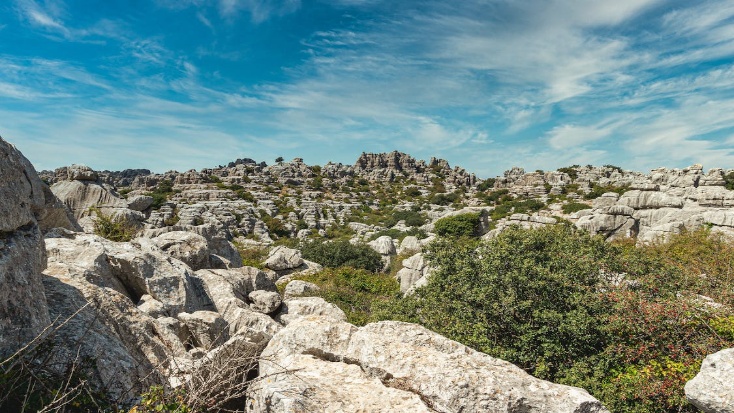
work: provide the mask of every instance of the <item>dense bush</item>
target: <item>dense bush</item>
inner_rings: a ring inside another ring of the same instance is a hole
[[[374,240],[382,236],[389,236],[390,238],[397,239],[401,241],[408,236],[415,236],[420,239],[424,239],[428,236],[426,232],[422,230],[415,228],[411,228],[406,231],[401,231],[397,229],[391,229],[379,231],[373,234],[370,238],[370,240]]]
[[[454,237],[469,236],[476,236],[480,228],[480,213],[469,213],[442,218],[435,222],[434,229],[437,235],[442,236]]]
[[[648,245],[637,248],[632,244],[611,244],[565,224],[533,230],[512,227],[490,241],[437,239],[429,248],[428,259],[436,269],[426,286],[418,289],[413,296],[398,300],[376,302],[372,312],[380,319],[388,318],[415,322],[479,350],[519,365],[537,377],[585,388],[613,411],[636,412],[674,412],[695,410],[685,399],[682,386],[695,375],[704,356],[734,345],[734,312],[732,306],[734,247],[721,238],[703,231],[675,236],[669,243]],[[696,294],[706,295],[725,306],[717,309],[707,305]]]
[[[436,205],[444,205],[442,206],[450,205],[455,202],[459,200],[459,195],[455,193],[438,193],[429,198],[429,203]]]
[[[589,209],[592,207],[587,204],[576,202],[570,202],[563,205],[562,209],[564,213],[565,214],[569,214],[580,211],[580,210]]]
[[[477,186],[477,190],[481,192],[485,192],[492,189],[495,185],[496,179],[492,178],[489,178],[481,183]]]
[[[724,178],[725,184],[725,188],[729,190],[734,190],[734,171],[730,173],[725,175]]]
[[[324,242],[315,241],[308,243],[304,243],[301,248],[303,258],[312,261],[316,262],[326,267],[336,268],[346,266],[374,272],[378,272],[383,268],[383,264],[381,255],[368,246],[363,244],[352,244],[347,240],[336,240],[338,241]]]
[[[578,173],[577,168],[579,168],[579,165],[573,165],[569,167],[565,167],[557,169],[558,172],[566,173],[573,180],[574,180],[578,177]]]

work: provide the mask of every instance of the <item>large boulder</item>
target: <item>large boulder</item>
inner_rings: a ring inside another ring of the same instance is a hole
[[[299,267],[304,263],[300,250],[292,249],[285,247],[276,247],[271,250],[267,259],[264,264],[267,268],[278,271],[294,269]]]
[[[46,257],[43,240],[36,217],[44,211],[46,203],[44,189],[45,185],[38,177],[30,162],[13,146],[0,138],[0,353],[12,352],[40,333],[50,322],[42,281],[41,273],[46,266]]]
[[[706,413],[734,413],[734,348],[729,348],[710,355],[705,358],[697,375],[685,384],[685,392],[687,400]]]
[[[66,232],[57,232],[47,234],[46,245],[49,256],[49,265],[53,264],[54,268],[67,267],[78,277],[83,278],[86,282],[114,290],[127,297],[132,303],[136,303],[146,294],[161,302],[167,314],[173,316],[183,311],[194,311],[202,306],[196,287],[193,281],[193,271],[182,262],[159,252],[143,247],[138,243],[119,243],[110,241],[95,235]]]
[[[152,239],[153,242],[156,246],[169,255],[185,263],[194,270],[198,270],[210,267],[210,252],[207,241],[203,236],[191,232],[177,231],[162,234]]]
[[[71,180],[58,182],[51,187],[52,192],[71,210],[73,215],[77,220],[90,215],[90,207],[99,207],[108,214],[117,209],[127,209],[127,203],[115,195],[110,188],[94,181]]]
[[[270,377],[267,382],[261,382],[253,391],[254,404],[269,404],[271,412],[299,411],[292,406],[308,405],[313,399],[333,406],[340,411],[362,411],[361,390],[371,386],[373,392],[411,406],[410,411],[465,412],[607,412],[603,405],[582,389],[555,384],[532,377],[519,367],[468,348],[417,325],[392,321],[375,323],[359,328],[350,324],[319,317],[307,317],[290,324],[274,336],[263,353],[260,364],[260,374]],[[283,372],[283,366],[291,362],[302,368],[294,373]],[[302,391],[282,392],[299,381]],[[421,404],[414,405],[410,395],[419,395]],[[319,377],[316,381],[304,380],[300,377]],[[378,405],[375,411],[392,411]],[[347,365],[360,367],[348,372]],[[324,372],[338,372],[343,374],[322,375]],[[345,380],[360,386],[343,385]],[[379,379],[366,384],[369,378]]]

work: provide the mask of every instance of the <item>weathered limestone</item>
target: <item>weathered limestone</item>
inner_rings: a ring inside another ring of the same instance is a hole
[[[734,413],[734,348],[728,348],[707,356],[702,363],[700,371],[694,378],[686,383],[685,392],[687,400],[706,413]]]
[[[44,191],[45,184],[40,180],[29,161],[13,146],[0,138],[0,354],[13,351],[35,336],[50,323],[42,281],[41,273],[46,266],[46,256],[41,232],[36,218],[44,210],[46,203]]]
[[[287,325],[304,317],[313,316],[318,316],[327,318],[337,322],[347,321],[346,315],[340,308],[333,304],[327,302],[319,297],[297,297],[284,300],[280,311],[274,319],[284,325]]]
[[[353,387],[339,386],[341,399],[347,399],[360,406],[366,376],[378,379],[370,384],[379,394],[397,398],[402,403],[413,403],[414,399],[403,393],[391,393],[389,389],[399,389],[418,396],[425,407],[417,407],[417,411],[460,412],[607,412],[603,405],[582,389],[555,384],[534,378],[512,364],[475,351],[419,326],[400,322],[383,322],[370,324],[361,328],[319,317],[307,317],[290,324],[272,339],[263,353],[260,368],[261,374],[272,374],[270,382],[261,384],[255,391],[254,398],[259,404],[268,399],[276,402],[274,412],[288,412],[308,401],[304,394],[315,394],[318,400],[326,399],[321,390],[337,388],[337,381],[351,380],[361,385]],[[301,392],[281,392],[283,388],[298,379],[299,373],[306,377],[323,377],[318,383],[321,388],[304,380],[300,381],[304,387]],[[303,368],[293,378],[279,370],[284,362],[293,362]],[[359,366],[364,375],[353,369],[341,375],[319,376],[322,372],[344,370],[347,365]]]
[[[267,259],[264,264],[267,268],[277,271],[293,269],[303,265],[303,260],[301,256],[301,251],[284,247],[276,247],[271,250]]]

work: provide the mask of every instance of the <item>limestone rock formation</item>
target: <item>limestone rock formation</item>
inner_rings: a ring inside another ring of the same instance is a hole
[[[262,382],[254,389],[255,411],[267,409],[272,412],[292,412],[312,406],[313,401],[324,403],[343,403],[332,405],[347,411],[363,411],[366,406],[382,411],[390,411],[387,406],[372,398],[367,399],[362,392],[368,389],[392,402],[421,411],[454,412],[607,412],[603,405],[582,389],[555,384],[534,378],[516,366],[475,351],[419,326],[400,322],[379,322],[359,328],[349,324],[312,316],[293,322],[274,336],[264,351],[260,365],[261,374],[270,375],[268,382]],[[284,374],[277,369],[284,364],[293,363],[302,369],[292,374]],[[321,377],[315,381],[303,380],[311,377]],[[342,373],[322,376],[322,372]],[[344,380],[353,385],[344,385]]]
[[[706,413],[734,413],[734,348],[728,348],[707,356],[702,363],[700,371],[694,378],[686,383],[685,392],[687,400]]]
[[[28,160],[13,146],[0,138],[0,353],[6,353],[20,347],[37,334],[50,323],[42,281],[41,273],[46,266],[46,257],[43,240],[37,218],[44,211],[46,204],[44,189],[45,185],[39,178]]]

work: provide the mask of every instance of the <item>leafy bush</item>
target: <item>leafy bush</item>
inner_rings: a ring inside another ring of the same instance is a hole
[[[118,215],[106,214],[96,208],[91,208],[90,210],[95,213],[94,224],[94,233],[99,236],[116,242],[126,242],[132,240],[136,236],[139,231],[138,227],[123,216]]]
[[[620,167],[614,165],[608,164],[604,165],[605,168],[613,169],[611,170],[621,173],[623,173],[623,169]]]
[[[592,207],[587,204],[576,202],[570,202],[562,206],[564,214],[569,214],[580,211],[580,210],[589,209]]]
[[[592,186],[592,190],[588,194],[584,195],[584,199],[595,199],[608,192],[614,192],[620,194],[620,195],[624,193],[628,190],[628,186],[619,186],[621,187],[614,186],[601,186],[595,183]]]
[[[391,229],[379,231],[374,234],[370,237],[370,240],[374,240],[382,236],[389,236],[390,238],[397,239],[401,241],[408,236],[415,236],[420,239],[427,238],[427,233],[421,229],[411,228],[407,231],[401,231],[397,229]]]
[[[423,225],[426,221],[426,217],[418,212],[410,210],[412,211],[394,211],[390,218],[386,219],[382,224],[388,227],[391,227],[397,224],[401,220],[405,221],[406,225],[411,227],[415,227]]]
[[[455,202],[459,200],[459,196],[455,193],[447,193],[449,194],[442,193],[438,193],[429,198],[429,203],[436,205],[444,205],[442,206],[450,205]]]
[[[569,167],[565,167],[557,169],[558,172],[566,173],[573,180],[575,180],[578,176],[578,172],[576,168],[580,167],[578,166],[580,165],[573,165]]]
[[[363,244],[352,245],[348,240],[339,240],[330,242],[322,242],[316,241],[308,243],[304,243],[301,248],[303,258],[309,260],[316,262],[326,267],[337,268],[345,266],[377,272],[383,268],[383,264],[381,255],[368,246]]]
[[[611,244],[565,224],[530,230],[512,227],[492,240],[481,242],[469,239],[439,239],[430,245],[427,257],[435,270],[425,287],[417,289],[414,295],[402,299],[377,302],[371,312],[379,319],[395,319],[420,323],[431,329],[479,350],[519,365],[537,377],[584,388],[614,411],[637,412],[696,412],[684,397],[683,385],[697,373],[701,361],[706,355],[734,345],[734,313],[732,306],[734,246],[719,237],[703,231],[675,236],[671,242],[635,248],[633,244]],[[695,294],[708,294],[725,307],[714,309],[701,302]],[[621,283],[618,275],[608,278],[612,274],[625,274]]]
[[[335,269],[329,269],[310,275],[300,275],[296,278],[306,281],[311,282],[319,286],[322,290],[309,292],[310,295],[322,297],[327,301],[335,304],[344,311],[350,323],[357,325],[362,325],[378,320],[373,314],[372,307],[375,302],[390,300],[400,296],[400,287],[396,280],[388,274],[376,273],[348,267],[342,267]]]
[[[493,203],[497,203],[504,195],[508,195],[510,190],[506,189],[500,189],[495,191],[490,192],[487,199]]]
[[[157,210],[161,208],[168,200],[169,196],[175,193],[173,189],[173,182],[169,180],[162,180],[158,185],[154,191],[145,194],[153,197],[152,209]]]
[[[242,261],[242,266],[256,267],[254,268],[264,269],[263,262],[267,259],[269,250],[267,247],[264,247],[240,244],[235,242],[234,244],[240,254]]]
[[[484,181],[477,186],[477,190],[481,192],[485,192],[492,189],[494,187],[496,180],[495,178],[488,178],[488,179]]]
[[[730,173],[725,175],[724,178],[725,184],[725,188],[729,190],[734,190],[734,171]]]
[[[442,236],[454,237],[469,236],[469,237],[477,235],[480,228],[480,213],[469,213],[442,218],[435,222],[434,229],[437,235]]]

